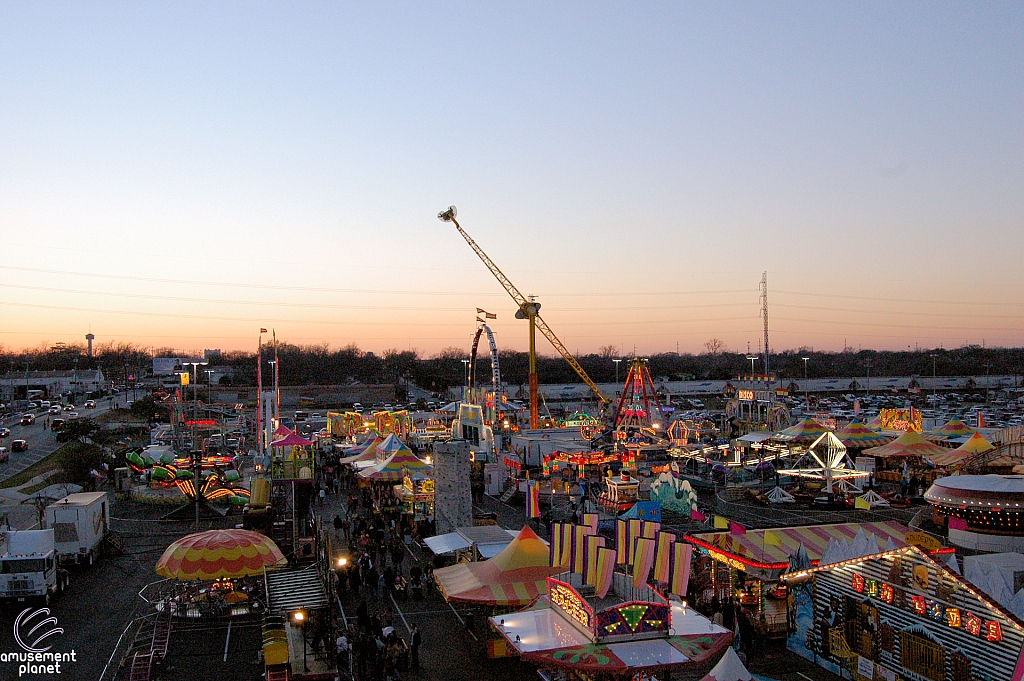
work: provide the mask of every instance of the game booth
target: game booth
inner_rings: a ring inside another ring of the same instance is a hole
[[[716,598],[722,602],[731,597],[751,612],[769,638],[784,638],[793,627],[793,606],[783,574],[799,567],[811,567],[841,559],[905,547],[908,543],[907,538],[916,539],[906,526],[894,521],[885,521],[752,530],[735,525],[730,529],[714,532],[694,533],[683,538],[696,547],[694,591],[697,601],[706,605]],[[941,554],[952,554],[953,548],[933,547]]]

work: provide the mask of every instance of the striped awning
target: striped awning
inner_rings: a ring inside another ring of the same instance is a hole
[[[867,535],[874,535],[879,547],[885,549],[891,539],[894,549],[906,546],[905,535],[908,531],[907,527],[895,521],[856,523],[778,528],[767,530],[748,530],[743,534],[732,534],[726,531],[694,534],[686,536],[686,540],[708,551],[715,558],[738,563],[750,569],[769,571],[781,571],[789,566],[790,556],[803,546],[812,565],[817,565],[832,539],[851,543],[861,530]]]
[[[797,444],[805,444],[810,443],[829,430],[814,418],[808,417],[798,423],[775,434],[770,438],[774,441]]]

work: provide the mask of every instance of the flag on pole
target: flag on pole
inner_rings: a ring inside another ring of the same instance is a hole
[[[855,509],[870,510],[871,507],[869,501],[861,497],[856,497],[854,501],[854,505]]]
[[[765,530],[763,534],[763,544],[766,546],[781,546],[782,544],[781,538],[775,533],[769,530]]]
[[[627,548],[629,540],[628,527],[628,520],[620,519],[616,519],[616,539],[617,563],[625,565],[628,561],[628,550]]]
[[[266,333],[269,331],[265,328],[260,328],[260,333]]]
[[[497,319],[496,314],[492,314],[480,308],[476,309],[477,314],[483,314],[486,319]]]
[[[668,584],[670,577],[670,572],[671,554],[676,538],[674,534],[670,532],[659,532],[657,538],[657,542],[654,572],[654,579],[663,584]]]
[[[746,528],[742,525],[734,521],[729,521],[729,533],[736,535],[742,535],[746,533]]]
[[[569,568],[571,564],[573,540],[573,525],[568,523],[563,524],[562,536],[561,559],[559,566],[565,568]]]
[[[597,570],[597,576],[595,589],[595,593],[598,598],[604,598],[611,586],[613,580],[614,570],[616,562],[616,550],[608,548],[598,547]]]
[[[539,500],[539,490],[535,481],[529,482],[527,500],[527,517],[531,519],[539,518],[541,516]]]
[[[586,532],[588,528],[582,525],[573,525],[573,549],[572,572],[583,575],[585,567],[585,543],[587,535]]]
[[[729,529],[729,520],[724,517],[716,515],[714,518],[714,525],[715,529]]]
[[[948,529],[955,530],[967,530],[968,526],[967,521],[961,518],[950,516],[948,519]]]
[[[556,567],[561,565],[561,548],[562,544],[561,539],[563,527],[562,523],[551,523],[551,532],[549,548],[549,555],[550,557],[549,566]]]
[[[691,520],[698,521],[702,521],[706,520],[706,515],[702,513],[695,508],[691,508],[690,514]]]
[[[637,537],[634,550],[633,563],[633,587],[637,589],[646,585],[655,556],[655,548],[656,542],[653,538],[641,537]]]
[[[635,547],[635,540],[642,535],[642,531],[643,521],[639,519],[630,519],[629,520],[629,534],[627,542],[627,564],[633,565],[633,550]]]
[[[645,521],[641,531],[641,536],[648,538],[655,538],[661,526],[661,522]]]
[[[684,598],[687,592],[690,573],[690,568],[692,553],[692,546],[686,542],[676,542],[673,547],[673,554],[671,570],[670,592]]]
[[[598,573],[597,567],[598,549],[605,546],[605,538],[597,535],[588,535],[585,540],[585,560],[584,583],[591,586],[596,586]]]

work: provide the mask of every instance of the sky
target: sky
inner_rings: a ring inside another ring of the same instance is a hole
[[[260,326],[290,343],[433,352],[452,346],[468,350],[480,307],[499,316],[491,325],[502,349],[526,350],[527,331],[508,295],[439,211],[456,204],[461,225],[525,295],[537,295],[543,317],[572,353],[614,346],[622,353],[701,352],[712,337],[736,351],[757,350],[763,334],[758,285],[766,271],[772,350],[1024,345],[1024,39],[1024,3],[226,3],[0,3],[0,345],[12,349],[85,339],[183,349],[255,350]]]

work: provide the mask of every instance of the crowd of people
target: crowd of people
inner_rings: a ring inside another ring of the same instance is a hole
[[[355,681],[398,681],[404,673],[418,671],[422,636],[414,623],[407,640],[398,634],[397,627],[402,626],[392,605],[392,597],[397,599],[420,596],[431,578],[432,564],[414,561],[404,545],[404,538],[417,534],[417,529],[408,516],[403,513],[391,486],[358,486],[350,470],[344,466],[336,466],[325,490],[339,495],[343,503],[330,522],[333,526],[335,539],[346,548],[347,562],[336,569],[336,589],[342,602],[356,603],[355,616],[341,632],[335,642],[339,670],[347,670]]]

